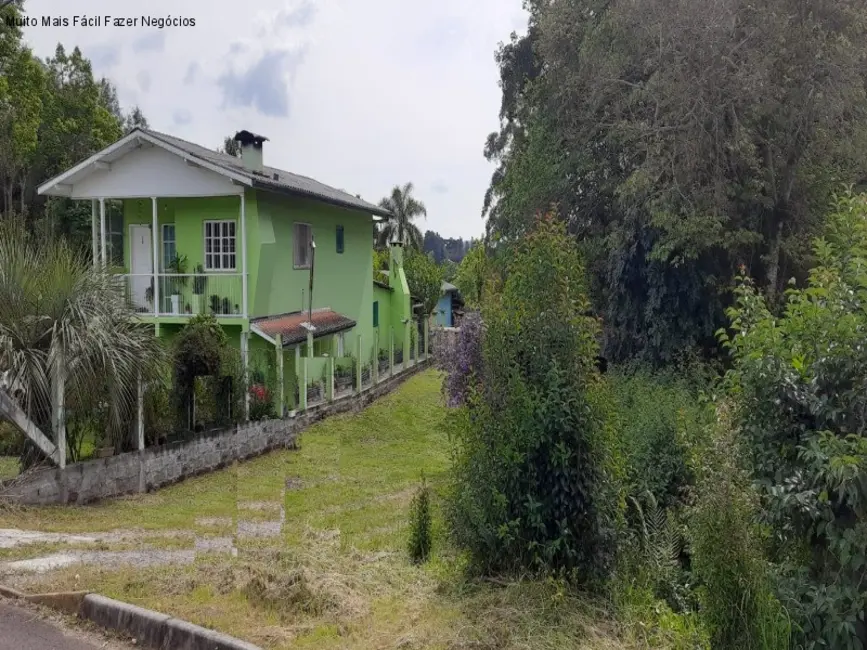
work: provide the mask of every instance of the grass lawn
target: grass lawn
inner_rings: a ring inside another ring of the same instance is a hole
[[[16,477],[19,473],[18,457],[0,456],[0,480],[2,480]]]
[[[87,589],[194,621],[269,648],[582,648],[593,649],[633,647],[620,641],[604,615],[551,584],[529,581],[498,584],[471,582],[463,575],[461,557],[445,544],[440,512],[435,513],[435,547],[433,560],[420,568],[409,563],[405,549],[408,506],[423,470],[435,490],[442,491],[449,462],[438,373],[427,370],[359,414],[338,416],[322,421],[302,434],[298,451],[281,451],[151,494],[109,501],[95,506],[0,510],[0,528],[83,533],[127,529],[142,531],[135,541],[100,542],[100,551],[134,547],[177,549],[195,538],[232,536],[240,522],[261,522],[279,518],[280,504],[285,508],[285,522],[278,537],[233,538],[239,554],[197,553],[195,563],[182,567],[112,568],[82,564],[34,577],[6,578],[30,590]]]

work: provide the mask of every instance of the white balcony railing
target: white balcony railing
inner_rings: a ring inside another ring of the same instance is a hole
[[[150,274],[130,274],[122,276],[125,293],[130,304],[135,310],[143,315],[166,316],[192,316],[198,314],[212,314],[218,317],[238,317],[243,315],[242,277],[239,273],[171,274],[157,274],[157,287],[158,291],[154,292],[154,276]],[[157,297],[156,306],[154,300],[155,292]]]

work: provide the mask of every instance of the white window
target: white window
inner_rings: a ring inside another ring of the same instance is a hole
[[[205,221],[205,270],[236,270],[236,223],[232,220],[224,221]]]
[[[176,249],[175,228],[175,224],[162,224],[162,269],[164,270],[170,265],[176,256]]]
[[[308,224],[302,223],[294,223],[294,267],[297,269],[305,269],[310,267],[311,255],[312,227]]]
[[[344,333],[337,333],[337,348],[336,357],[341,359],[344,355],[345,340]]]

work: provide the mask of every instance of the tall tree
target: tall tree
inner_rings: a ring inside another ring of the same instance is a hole
[[[218,148],[218,152],[228,154],[235,157],[240,157],[241,151],[240,143],[235,140],[233,136],[225,136],[222,148]]]
[[[559,0],[531,4],[529,34],[502,47],[499,54],[503,95],[500,131],[490,136],[484,153],[499,164],[485,204],[491,238],[512,239],[529,229],[534,213],[556,204],[560,216],[585,247],[595,305],[605,316],[606,354],[613,359],[636,356],[666,362],[687,346],[715,346],[713,333],[723,322],[736,269],[742,262],[773,302],[789,277],[803,278],[810,260],[809,241],[821,223],[833,192],[840,184],[861,182],[867,175],[867,6],[857,0],[769,0],[760,4],[723,0],[710,4],[676,0]]]
[[[427,215],[427,210],[424,204],[412,196],[414,186],[410,181],[402,187],[398,186],[394,187],[390,196],[382,199],[379,204],[382,208],[390,211],[393,215],[380,227],[378,240],[379,246],[385,246],[391,241],[396,239],[406,245],[421,251],[422,245],[422,235],[420,229],[412,222],[416,217]]]
[[[149,128],[149,124],[142,112],[139,106],[136,105],[124,119],[124,134],[127,134],[137,128],[145,129]]]

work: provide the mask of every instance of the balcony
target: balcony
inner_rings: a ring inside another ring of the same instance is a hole
[[[173,274],[161,273],[156,276],[156,293],[154,289],[154,276],[150,274],[129,274],[120,276],[128,302],[134,310],[143,315],[159,317],[191,317],[198,314],[212,314],[219,318],[244,318],[243,306],[242,273]]]

